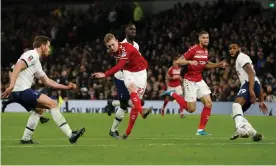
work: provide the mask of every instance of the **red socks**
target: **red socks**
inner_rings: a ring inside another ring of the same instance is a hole
[[[163,108],[164,110],[169,101],[168,99],[165,99],[163,105],[162,109]]]
[[[131,132],[133,128],[138,115],[138,111],[134,108],[132,108],[130,114],[130,116],[128,126],[126,130],[126,134],[129,135]]]
[[[180,105],[180,114],[183,114],[184,111],[182,110],[184,109],[182,105]]]
[[[180,110],[181,108],[183,111],[183,107],[186,111],[187,109],[187,103],[182,96],[180,96],[175,93],[173,93],[172,96],[177,102],[180,106]]]
[[[141,115],[142,111],[142,108],[141,101],[137,94],[137,93],[134,92],[130,94],[130,97],[133,105],[137,112],[138,111]]]
[[[211,108],[205,107],[204,107],[202,112],[201,115],[200,123],[198,129],[200,129],[204,130],[205,127],[208,121],[209,117],[211,114]]]

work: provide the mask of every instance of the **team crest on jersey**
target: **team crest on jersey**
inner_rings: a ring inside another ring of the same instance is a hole
[[[31,61],[33,58],[33,56],[29,56],[28,59],[28,61]]]

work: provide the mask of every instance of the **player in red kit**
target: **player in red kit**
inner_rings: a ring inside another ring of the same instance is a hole
[[[168,72],[166,76],[167,82],[167,90],[174,90],[178,95],[183,96],[183,90],[181,85],[182,79],[180,73],[181,75],[181,67],[176,63],[177,59],[174,59],[173,62],[173,66],[169,68]],[[164,117],[165,109],[166,106],[170,100],[170,98],[169,96],[165,96],[167,97],[165,98],[161,113],[162,117],[163,115]],[[180,105],[180,117],[182,118],[184,117],[184,113],[182,105]]]
[[[131,100],[133,106],[130,113],[130,117],[128,127],[125,134],[123,134],[121,138],[126,139],[131,132],[139,112],[144,120],[148,116],[151,110],[145,110],[143,111],[140,98],[142,98],[147,85],[147,72],[146,70],[148,66],[147,62],[141,54],[132,44],[128,43],[119,43],[117,39],[116,39],[114,35],[109,33],[105,36],[104,41],[106,45],[111,52],[114,57],[119,60],[117,64],[112,68],[103,73],[100,72],[92,74],[97,78],[104,78],[112,75],[120,70],[122,70],[124,77],[124,82],[129,92]]]
[[[209,43],[209,34],[203,30],[199,35],[199,44],[193,46],[177,60],[177,64],[184,65],[188,64],[188,72],[184,76],[184,90],[185,95],[184,99],[180,96],[173,90],[167,90],[161,95],[166,96],[170,96],[174,98],[178,103],[180,105],[186,110],[191,113],[196,110],[196,101],[198,97],[204,105],[204,106],[196,135],[210,135],[204,130],[208,121],[211,111],[212,105],[212,101],[210,96],[211,92],[208,86],[203,79],[201,74],[205,68],[212,68],[225,67],[226,63],[223,61],[219,63],[214,63],[208,62],[208,51],[207,47]]]

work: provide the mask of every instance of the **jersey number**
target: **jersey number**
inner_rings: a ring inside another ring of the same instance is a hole
[[[246,89],[240,89],[238,93],[238,95],[242,94],[246,92]]]
[[[142,88],[138,87],[137,93],[139,94],[143,94],[145,90],[146,89]]]

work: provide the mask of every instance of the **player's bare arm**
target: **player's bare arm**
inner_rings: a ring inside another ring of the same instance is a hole
[[[57,89],[62,89],[66,90],[71,89],[75,89],[76,87],[76,85],[70,82],[67,86],[65,85],[60,84],[49,78],[47,77],[49,76],[44,75],[46,76],[41,77],[40,79],[43,83],[44,84],[50,87]]]
[[[225,60],[224,60],[218,63],[213,63],[209,61],[207,63],[205,67],[205,68],[209,69],[216,68],[221,68],[219,67],[224,68],[228,65],[227,64]]]
[[[255,74],[250,64],[251,63],[246,63],[243,67],[243,68],[246,72],[248,74],[249,86],[249,90],[251,103],[254,103],[252,104],[256,103],[256,97],[254,91],[254,90]]]
[[[264,112],[263,113],[263,114],[267,114],[268,113],[268,109],[267,106],[264,101],[264,93],[262,87],[260,93],[260,94],[258,98],[259,98],[259,103],[260,101],[259,105],[260,111]]]
[[[9,95],[13,89],[17,78],[20,72],[26,68],[27,68],[27,67],[26,63],[22,60],[20,60],[14,67],[13,71],[10,76],[10,85],[5,91],[2,95],[2,98],[5,98],[9,96]]]
[[[199,63],[196,61],[187,60],[182,56],[175,62],[180,65],[185,65],[189,64],[193,65],[197,65]]]

